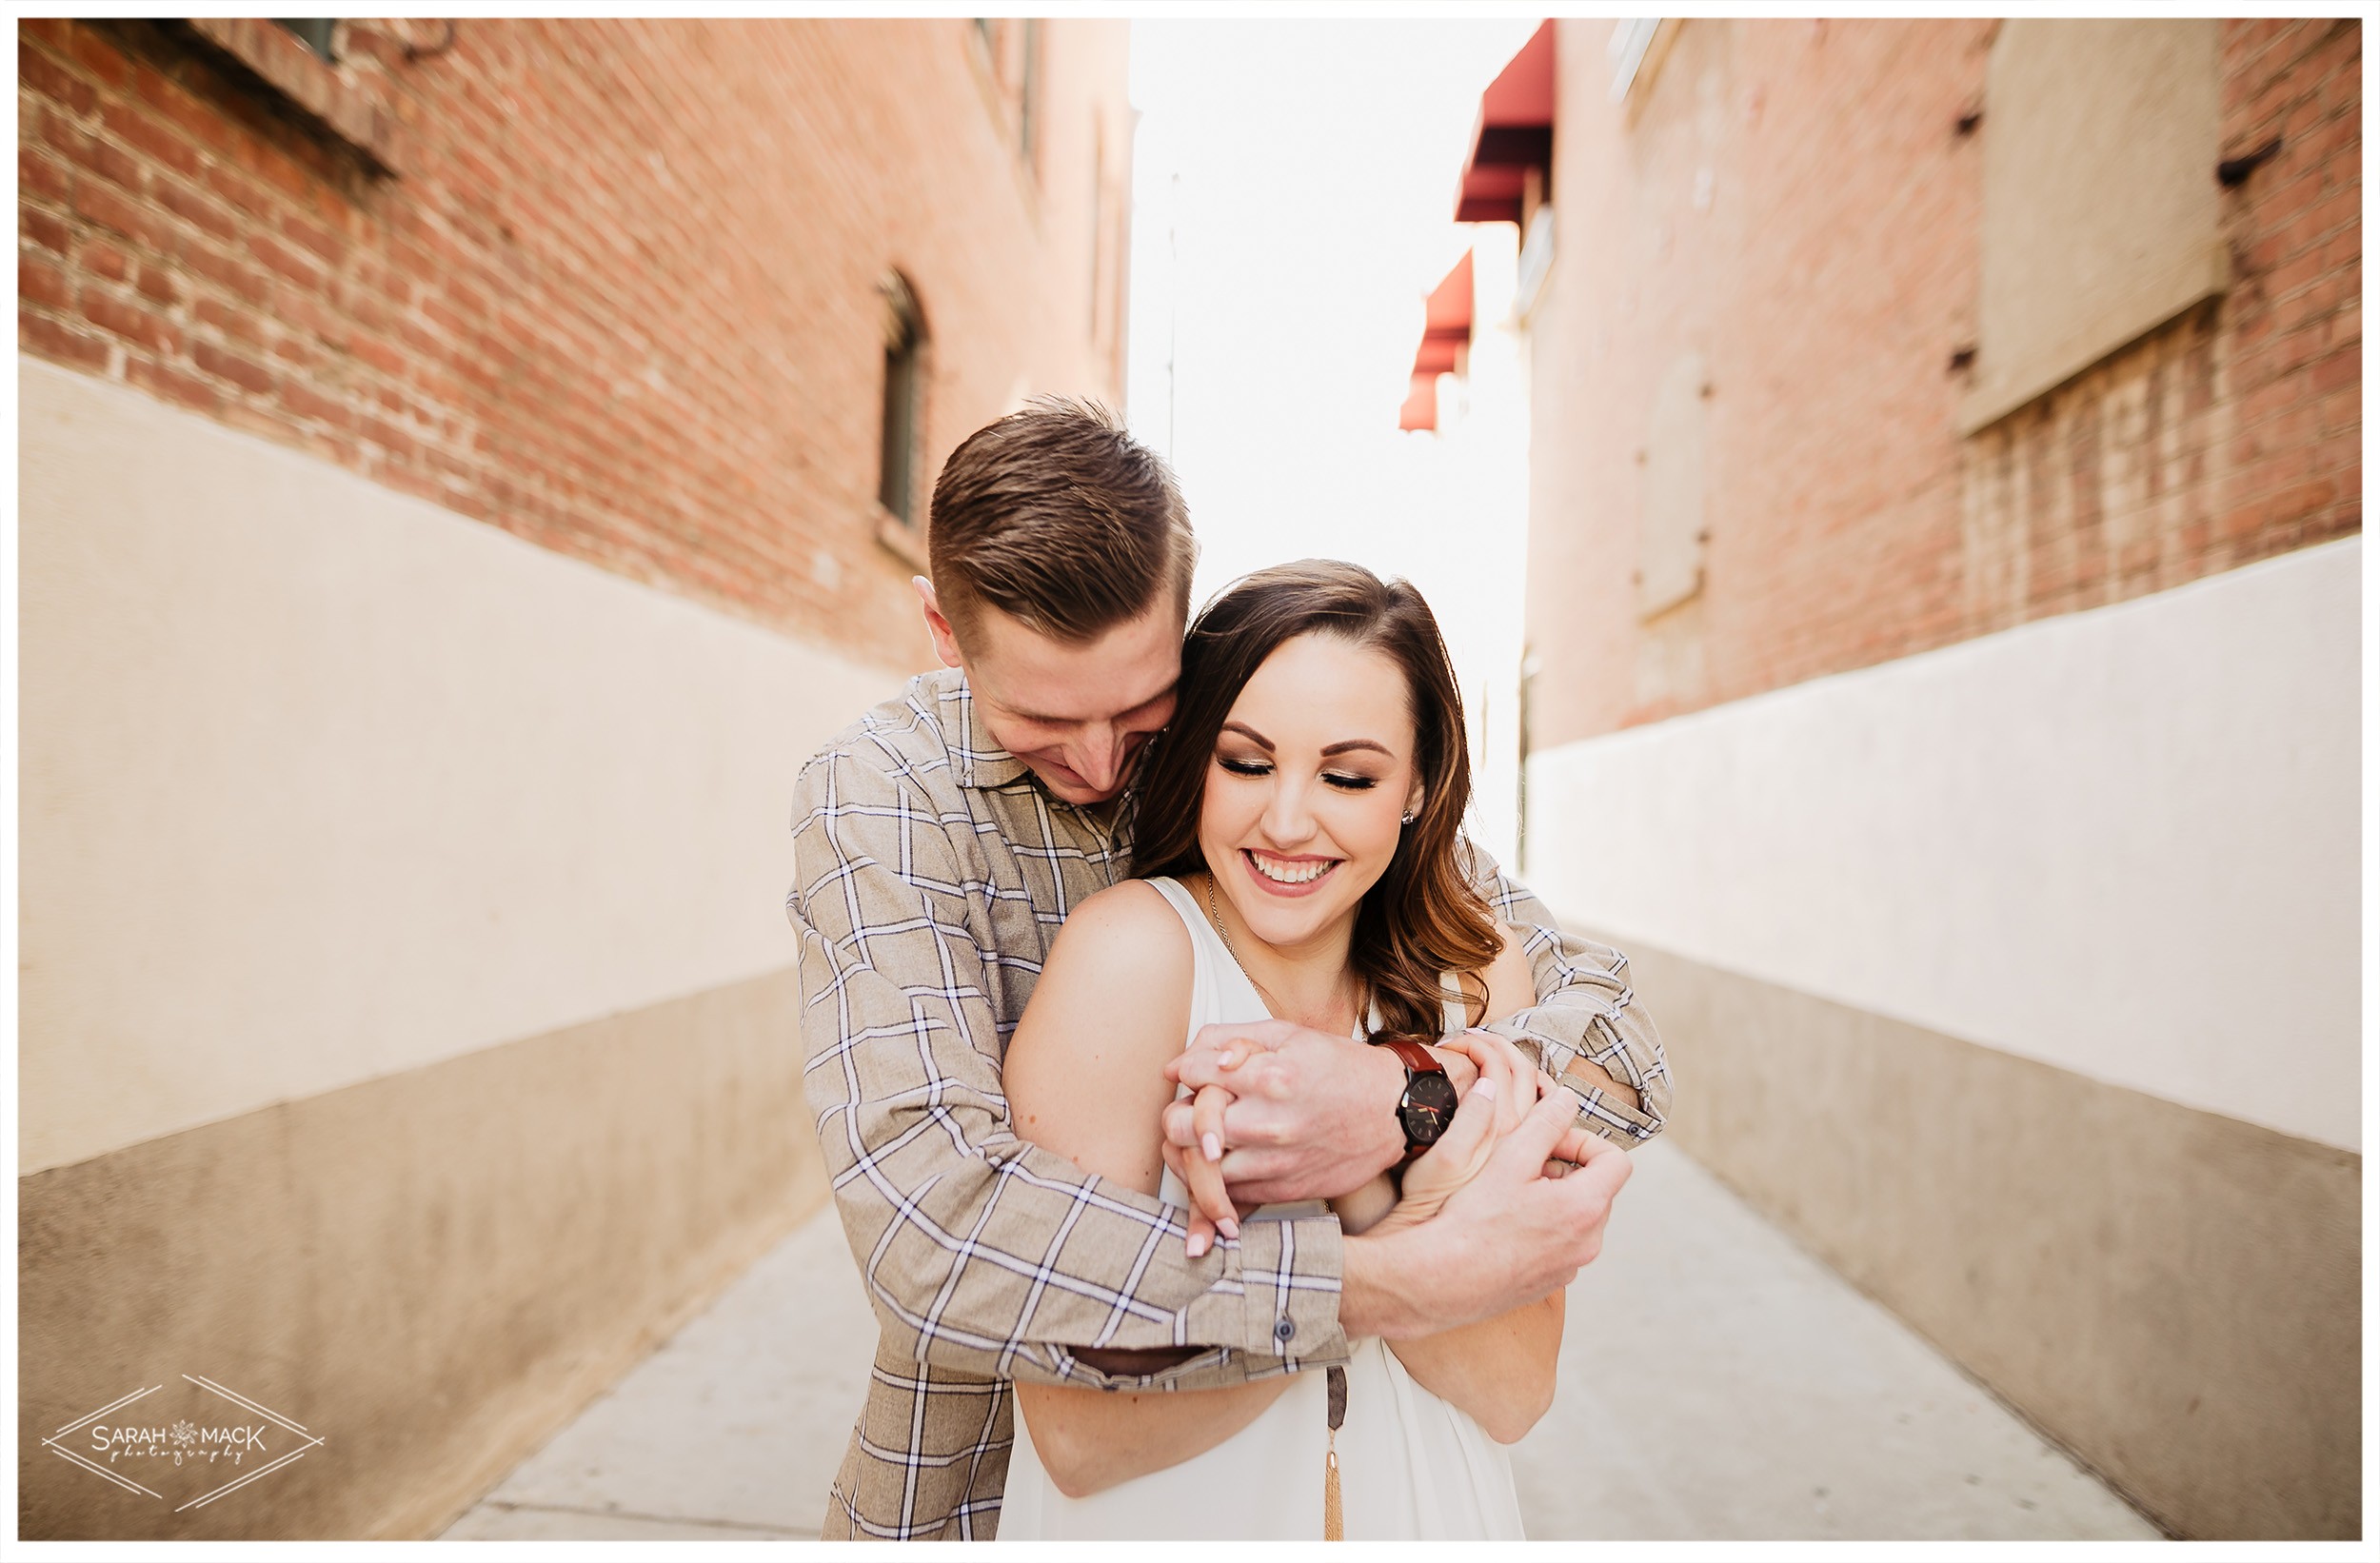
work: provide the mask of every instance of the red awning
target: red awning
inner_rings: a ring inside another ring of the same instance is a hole
[[[1556,98],[1555,22],[1544,22],[1484,91],[1458,188],[1456,222],[1521,221],[1524,173],[1531,167],[1547,171],[1551,165]]]
[[[1435,430],[1437,418],[1436,386],[1434,378],[1416,377],[1412,380],[1408,397],[1399,409],[1399,430]]]
[[[1473,327],[1474,274],[1473,254],[1469,250],[1432,291],[1426,301],[1424,328],[1411,372],[1408,397],[1400,409],[1399,429],[1435,429],[1437,425],[1436,376],[1457,369],[1458,351],[1469,343]]]

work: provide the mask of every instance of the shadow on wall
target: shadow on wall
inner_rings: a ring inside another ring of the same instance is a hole
[[[1670,1138],[2174,1533],[2197,1538],[2345,1539],[2361,1533],[2361,1157],[2170,1102],[1643,947],[1627,943],[1636,990],[1656,1015],[1682,1086]],[[1776,1111],[1785,1102],[1827,1104],[1820,1133],[1804,1113]]]

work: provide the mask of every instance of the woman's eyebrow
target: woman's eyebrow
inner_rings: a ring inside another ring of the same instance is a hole
[[[1394,754],[1387,746],[1370,739],[1351,739],[1322,746],[1319,753],[1325,758],[1353,750],[1372,750],[1394,760]],[[1244,722],[1233,720],[1224,722],[1221,730],[1240,734],[1269,752],[1276,748],[1271,740]]]

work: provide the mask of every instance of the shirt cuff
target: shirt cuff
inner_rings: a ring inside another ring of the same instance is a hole
[[[1313,1362],[1344,1362],[1349,1347],[1339,1318],[1344,1261],[1343,1237],[1338,1218],[1321,1199],[1260,1206],[1240,1217],[1240,1237],[1226,1246],[1227,1274],[1236,1274],[1241,1287],[1241,1332],[1248,1350],[1279,1357],[1286,1372]]]
[[[1063,1381],[1080,1387],[1137,1391],[1186,1391],[1226,1387],[1307,1369],[1344,1364],[1350,1349],[1338,1316],[1343,1269],[1343,1238],[1338,1219],[1323,1200],[1260,1206],[1240,1217],[1240,1237],[1219,1241],[1217,1251],[1224,1260],[1224,1275],[1187,1309],[1190,1338],[1215,1346],[1176,1365],[1148,1375],[1101,1373],[1068,1354]]]
[[[1580,1118],[1592,1132],[1625,1146],[1647,1142],[1657,1135],[1662,1125],[1651,1114],[1626,1105],[1599,1086],[1569,1072],[1571,1063],[1588,1056],[1562,1041],[1514,1026],[1509,1020],[1485,1027],[1517,1043],[1528,1042],[1537,1046],[1541,1066],[1579,1098]]]

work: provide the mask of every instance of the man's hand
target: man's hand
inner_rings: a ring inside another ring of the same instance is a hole
[[[1280,1020],[1205,1026],[1183,1053],[1167,1062],[1166,1076],[1196,1093],[1189,1102],[1177,1101],[1165,1111],[1166,1140],[1217,1169],[1238,1198],[1251,1204],[1339,1197],[1361,1186],[1401,1157],[1404,1146],[1395,1111],[1403,1088],[1403,1066],[1387,1051]]]
[[[1166,1076],[1195,1092],[1163,1110],[1163,1156],[1192,1197],[1188,1252],[1194,1258],[1206,1251],[1216,1231],[1236,1237],[1238,1209],[1277,1201],[1337,1197],[1359,1188],[1401,1158],[1405,1141],[1395,1112],[1405,1083],[1403,1066],[1386,1050],[1279,1020],[1205,1026],[1184,1053],[1168,1063]],[[1473,1053],[1459,1038],[1436,1050],[1459,1095],[1479,1076]]]
[[[1374,1231],[1346,1239],[1340,1319],[1347,1335],[1405,1338],[1429,1335],[1505,1313],[1566,1286],[1598,1254],[1613,1200],[1633,1172],[1626,1153],[1577,1123],[1575,1097],[1559,1087],[1542,1096],[1499,1141],[1477,1175],[1448,1195],[1433,1217],[1415,1226],[1392,1226],[1393,1217]],[[1572,1164],[1567,1177],[1546,1177],[1548,1161]]]

